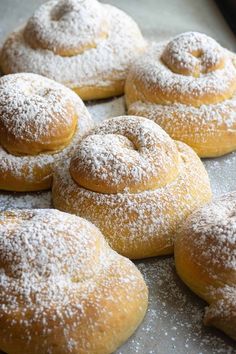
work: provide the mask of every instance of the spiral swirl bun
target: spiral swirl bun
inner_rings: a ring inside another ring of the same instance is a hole
[[[93,131],[93,135],[90,135],[82,141],[78,148],[76,155],[71,161],[70,166],[70,172],[75,181],[84,188],[103,193],[117,193],[125,191],[132,193],[136,193],[150,189],[154,189],[159,188],[173,181],[178,176],[179,155],[175,144],[169,136],[155,124],[148,120],[144,122],[130,119],[127,125],[127,117],[120,117],[112,120],[112,125],[109,120]],[[165,161],[165,167],[163,170],[163,161]]]
[[[147,309],[147,288],[141,274],[131,262],[115,252],[108,246],[99,230],[86,220],[55,210],[9,210],[0,214],[0,265],[1,269],[0,280],[0,350],[9,353],[39,354],[44,353],[58,354],[65,353],[109,354],[115,351],[134,331],[142,320]]]
[[[71,153],[75,150],[75,145],[81,137],[92,125],[92,121],[85,108],[77,95],[63,86],[53,81],[35,74],[25,74],[14,74],[5,76],[0,79],[0,140],[1,144],[0,153],[1,157],[0,176],[0,188],[8,190],[35,190],[49,188],[51,183],[52,165],[64,158],[69,157]]]
[[[89,135],[80,142],[78,149],[70,164],[66,162],[55,170],[53,181],[53,203],[56,208],[82,216],[96,224],[103,232],[113,249],[130,258],[141,258],[170,253],[173,251],[173,238],[179,223],[198,206],[209,200],[211,196],[211,192],[208,177],[201,162],[192,150],[183,144],[174,141],[158,126],[153,122],[142,117],[123,116],[106,120],[98,127],[91,131]]]
[[[201,157],[219,156],[236,149],[235,137],[236,117],[234,113],[236,90],[236,76],[235,55],[222,47],[214,40],[201,33],[187,32],[176,37],[166,44],[154,44],[131,68],[127,78],[125,91],[129,114],[138,116],[142,115],[154,120],[158,124],[174,139],[183,141],[194,148]]]
[[[236,228],[235,224],[236,193],[231,193],[219,198],[203,207],[189,217],[183,225],[179,232],[175,242],[175,259],[177,271],[184,282],[197,294],[209,303],[209,307],[206,311],[204,319],[205,325],[212,325],[217,327],[236,340]]]
[[[122,94],[124,90],[124,82],[127,76],[128,68],[133,60],[145,49],[146,44],[138,27],[132,19],[120,10],[112,6],[100,3],[96,0],[49,0],[40,6],[30,18],[23,28],[10,34],[4,44],[0,54],[0,63],[1,69],[5,74],[21,72],[31,72],[42,75],[61,83],[73,89],[81,98],[86,100],[104,98]]]
[[[213,39],[203,34],[199,33],[194,35],[190,32],[178,36],[168,43],[163,52],[161,58],[171,71],[178,74],[190,76],[198,77],[203,74],[209,73],[218,69],[223,69],[225,65],[225,52],[221,46]]]
[[[17,155],[35,155],[46,151],[47,152],[59,151],[69,144],[75,132],[77,121],[76,113],[70,96],[65,95],[64,87],[60,86],[49,80],[31,75],[11,75],[0,78],[0,140],[2,145],[9,153]]]
[[[106,18],[106,11],[104,7],[95,0],[63,0],[59,2],[57,0],[53,0],[45,3],[37,10],[29,20],[24,30],[24,36],[27,42],[35,49],[40,48],[52,51],[56,54],[63,56],[71,56],[81,54],[86,50],[91,48],[95,48],[100,41],[108,36]]]

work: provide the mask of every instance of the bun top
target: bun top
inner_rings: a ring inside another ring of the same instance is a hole
[[[87,49],[94,48],[101,41],[108,36],[106,16],[106,8],[96,0],[52,0],[41,5],[29,19],[24,30],[24,35],[25,39],[32,48],[38,48],[51,50],[56,54],[63,56],[68,56],[77,55],[83,52]]]
[[[51,80],[41,76],[33,74],[21,73],[23,74],[15,74],[4,76],[0,79],[0,139],[2,147],[10,153],[14,155],[36,155],[43,152],[47,152],[51,153],[61,150],[69,144],[75,132],[78,117],[75,108],[72,93],[65,87]]]
[[[153,44],[148,51],[139,58],[137,60],[131,68],[126,83],[126,94],[128,104],[139,101],[144,102],[149,102],[155,104],[166,104],[179,103],[196,107],[206,104],[214,104],[225,100],[232,97],[236,90],[236,65],[235,54],[222,47],[213,39],[204,34],[195,32],[189,32],[178,35],[167,43]]]
[[[80,143],[75,157],[71,159],[70,172],[72,177],[78,185],[96,192],[107,193],[113,193],[126,192],[135,193],[147,190],[159,188],[173,181],[178,176],[179,162],[179,153],[174,141],[155,123],[145,118],[129,116],[121,116],[104,121],[100,126],[96,128],[84,139]]]

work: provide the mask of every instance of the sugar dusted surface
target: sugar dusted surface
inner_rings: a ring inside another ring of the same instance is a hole
[[[118,117],[112,120],[108,120],[101,125],[98,129],[93,130],[93,134],[87,137],[83,140],[78,148],[75,160],[72,161],[71,172],[76,171],[75,179],[80,185],[80,175],[87,176],[84,178],[89,180],[90,189],[85,180],[81,185],[94,191],[107,192],[112,189],[114,193],[118,191],[131,190],[134,192],[146,190],[157,186],[157,184],[169,181],[168,177],[173,175],[171,182],[175,175],[175,165],[179,162],[176,157],[178,153],[176,146],[168,135],[152,121],[147,119],[129,116],[129,119],[122,117]],[[101,190],[95,189],[100,182],[103,186]],[[159,182],[161,178],[162,175],[163,181]],[[112,125],[108,123],[112,121]]]
[[[228,129],[235,129],[236,119],[236,93],[233,97],[222,102],[215,104],[201,105],[200,107],[196,107],[179,103],[175,103],[167,105],[159,105],[148,103],[144,103],[139,101],[132,104],[130,108],[142,114],[145,111],[149,118],[154,120],[158,124],[163,127],[169,132],[184,128],[190,135],[194,125],[195,129],[195,135],[200,137],[204,143],[204,132],[207,132],[201,127],[205,127],[209,133],[221,128],[224,126]]]
[[[231,354],[235,353],[234,343],[220,332],[214,329],[205,328],[202,321],[206,304],[185,287],[176,275],[174,267],[174,262],[172,257],[162,257],[153,259],[136,262],[148,285],[150,293],[149,308],[145,320],[133,337],[124,346],[117,350],[116,354],[127,354],[128,349],[130,353],[145,354],[183,353],[206,354],[213,353],[226,354]],[[203,161],[208,171],[211,181],[214,195],[218,196],[235,189],[236,161],[236,152],[224,157]],[[20,194],[0,193],[0,210],[12,207],[23,208],[47,208],[51,206],[51,193],[49,192]],[[88,103],[87,106],[94,120],[98,123],[105,118],[124,114],[125,110],[123,97],[98,103]],[[145,341],[148,336],[149,340],[148,349]]]
[[[177,72],[184,69],[186,74],[190,75],[194,72],[198,74],[208,71],[209,67],[213,67],[220,64],[220,62],[224,60],[224,53],[219,44],[215,40],[208,37],[204,34],[195,32],[187,32],[174,38],[166,47],[162,55],[162,59],[166,64],[168,66],[174,66]],[[201,59],[199,65],[199,59],[192,55],[193,52],[202,54]]]
[[[53,51],[56,48],[63,48],[66,50],[77,50],[79,54],[84,47],[98,44],[103,37],[102,33],[107,30],[106,17],[106,9],[95,0],[80,1],[76,0],[62,0],[59,4],[57,0],[53,0],[44,4],[43,6],[39,7],[30,19],[25,30],[25,39],[29,41],[34,48],[34,41],[39,41],[39,46],[43,48],[47,48]]]
[[[228,194],[225,197],[218,199],[213,203],[208,204],[202,208],[202,210],[192,217],[191,225],[193,232],[198,234],[198,237],[192,239],[193,253],[195,248],[199,249],[204,260],[209,273],[211,268],[219,266],[219,262],[223,261],[225,271],[229,270],[236,273],[236,247],[234,250],[234,246],[236,243],[236,222],[235,218],[236,214],[235,212],[236,204],[236,193]],[[211,245],[210,249],[206,251],[206,244],[207,240]],[[219,273],[218,269],[217,273]],[[216,276],[220,274],[216,274]]]
[[[72,106],[71,93],[59,84],[36,75],[23,73],[25,74],[21,74],[5,76],[1,78],[0,93],[0,107],[1,123],[5,128],[7,132],[11,134],[17,139],[23,139],[31,141],[37,141],[48,136],[54,137],[56,133],[56,127],[62,123],[65,129],[72,124],[73,114],[66,108]]]
[[[120,306],[125,320],[130,313],[131,292],[136,295],[137,303],[140,307],[135,307],[141,314],[145,307],[147,296],[146,288],[141,276],[132,263],[109,248],[100,231],[87,221],[72,215],[60,212],[54,209],[22,210],[14,209],[0,215],[0,256],[1,260],[0,279],[0,320],[3,325],[2,330],[1,346],[11,341],[11,336],[16,335],[16,326],[21,325],[20,335],[27,352],[30,352],[31,339],[35,345],[35,353],[41,351],[49,354],[54,352],[54,334],[58,340],[63,353],[88,352],[96,352],[97,344],[90,336],[86,337],[87,333],[99,333],[105,339],[113,335],[113,329],[109,325],[111,316],[116,322],[117,307]],[[77,327],[83,333],[84,341],[77,336]],[[98,332],[103,319],[104,333]],[[72,340],[78,351],[71,347]],[[41,341],[36,341],[37,336],[42,337]]]
[[[135,22],[128,16],[116,8],[109,5],[105,5],[105,18],[108,23],[108,37],[98,43],[96,48],[85,50],[82,54],[65,57],[59,55],[55,55],[52,51],[41,49],[34,50],[28,45],[23,36],[23,29],[13,33],[9,38],[14,38],[10,45],[3,56],[7,58],[7,63],[13,62],[13,72],[34,72],[49,77],[66,85],[72,88],[79,86],[105,86],[110,84],[110,82],[122,80],[126,77],[128,67],[139,52],[146,45]]]
[[[235,84],[236,70],[233,57],[231,53],[222,47],[221,51],[224,58],[224,64],[216,70],[205,72],[201,72],[197,78],[191,75],[183,75],[175,72],[167,66],[163,59],[163,54],[168,46],[173,41],[168,41],[161,43],[152,43],[147,52],[137,59],[135,63],[131,68],[130,72],[131,82],[131,88],[136,94],[136,100],[140,100],[144,102],[162,104],[169,104],[176,101],[182,103],[190,104],[189,97],[191,97],[191,104],[198,107],[204,102],[209,103],[215,103],[223,101],[226,97],[230,97],[235,91]],[[176,59],[179,69],[185,69],[190,71],[191,67],[194,63],[189,62],[188,51],[185,55],[181,52],[181,56],[174,59],[170,56],[169,61]],[[196,33],[190,31],[190,36],[196,36]],[[213,50],[210,45],[209,52],[211,53]],[[152,90],[155,86],[157,94]],[[127,95],[129,98],[129,90],[127,90]],[[219,44],[216,43],[217,49]]]
[[[148,312],[145,320],[137,332],[116,354],[201,354],[235,354],[235,344],[218,331],[204,328],[202,318],[206,304],[188,290],[177,277],[174,270],[173,257],[137,262],[149,286],[150,294],[150,300]],[[225,46],[231,49],[235,49],[235,38],[219,14],[214,2],[205,0],[171,0],[167,2],[157,2],[157,0],[149,0],[148,4],[144,1],[137,6],[137,1],[117,0],[108,1],[126,10],[137,19],[145,34],[155,40],[163,40],[184,31],[194,30],[203,31],[216,38]],[[210,176],[214,195],[218,196],[235,189],[236,163],[236,152],[225,157],[203,161]],[[44,0],[35,0],[31,2],[20,0],[5,1],[7,12],[2,12],[2,21],[0,25],[0,34],[2,38],[19,23],[23,24],[27,17],[38,4]],[[16,194],[0,193],[0,209],[12,206],[19,207],[50,207],[50,192],[44,192],[39,194]],[[124,113],[123,98],[110,101],[105,101],[101,104],[89,104],[89,110],[97,122],[101,121],[103,116],[108,117],[114,112],[114,117]],[[19,6],[14,9],[10,6],[13,2]]]
[[[64,114],[64,119],[59,118],[66,123],[66,119],[67,115],[63,106],[67,101],[73,108],[73,113],[78,118],[78,122],[76,130],[69,144],[63,149],[54,154],[42,153],[38,155],[18,156],[13,155],[7,152],[4,148],[0,146],[0,160],[1,158],[0,170],[4,175],[10,168],[12,176],[21,177],[25,168],[28,168],[27,181],[32,182],[35,177],[35,166],[39,169],[49,165],[51,171],[53,166],[66,158],[73,155],[78,142],[85,133],[92,128],[94,124],[81,99],[74,92],[63,86],[48,79],[43,79],[36,74],[16,74],[18,78],[15,83],[14,75],[6,76],[6,80],[2,78],[3,83],[6,82],[1,88],[0,111],[2,115],[2,121],[9,131],[19,138],[23,135],[32,140],[44,137],[48,132],[48,125],[58,124],[54,116],[58,113]],[[51,93],[51,99],[47,101],[41,96],[53,89],[63,97],[62,102]],[[27,129],[28,124],[34,123],[36,121],[36,128],[32,134],[33,129]],[[14,115],[14,120],[8,118]],[[42,121],[40,125],[39,121],[39,116]],[[11,85],[16,85],[13,90]],[[37,84],[41,85],[39,90]],[[33,100],[35,105],[31,104]],[[22,90],[22,94],[18,93]],[[6,96],[6,100],[2,99]],[[5,101],[7,104],[5,108]]]

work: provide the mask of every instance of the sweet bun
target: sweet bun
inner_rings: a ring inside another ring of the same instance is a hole
[[[236,192],[225,195],[215,200],[194,213],[187,219],[179,231],[175,241],[175,260],[177,272],[183,281],[199,296],[209,303],[209,307],[205,310],[204,323],[219,328],[234,339],[236,339],[236,211]]]
[[[142,320],[146,312],[148,296],[147,288],[141,274],[132,262],[113,251],[105,241],[100,231],[93,225],[84,219],[55,210],[48,209],[34,210],[11,210],[0,213],[0,264],[1,268],[0,281],[0,349],[9,354],[62,354],[66,353],[77,354],[108,354],[114,352],[135,330]]]
[[[174,139],[182,141],[192,147],[200,157],[211,157],[223,155],[236,149],[236,58],[235,54],[221,47],[215,40],[201,33],[188,32],[179,35],[167,43],[153,44],[145,55],[139,58],[131,68],[127,78],[125,90],[129,114],[139,116],[141,115],[153,120],[158,124]]]
[[[74,92],[63,86],[49,79],[35,74],[23,73],[7,75],[0,78],[0,158],[1,162],[0,167],[0,189],[12,191],[33,191],[51,188],[52,178],[52,171],[56,164],[62,160],[70,157],[75,152],[76,146],[83,135],[87,133],[93,126],[92,120],[86,108],[81,100]]]
[[[144,50],[146,44],[138,27],[134,21],[122,11],[112,6],[100,3],[96,0],[50,0],[40,6],[30,18],[23,28],[10,34],[3,46],[0,56],[0,65],[4,74],[20,72],[31,72],[49,77],[67,86],[77,92],[82,99],[99,99],[118,95],[124,93],[124,84],[131,61]]]
[[[80,142],[76,153],[70,163],[66,162],[55,169],[52,189],[54,206],[58,209],[82,216],[91,221],[100,228],[113,249],[126,256],[133,259],[173,253],[173,239],[180,223],[196,208],[210,200],[211,192],[208,176],[200,160],[191,148],[180,142],[175,142],[156,124],[152,121],[141,117],[122,116],[107,120],[90,132],[88,136]]]

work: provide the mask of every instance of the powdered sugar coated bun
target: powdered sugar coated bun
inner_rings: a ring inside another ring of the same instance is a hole
[[[166,133],[150,120],[141,120],[122,118],[123,117],[104,122],[101,126],[97,128],[86,138],[79,145],[75,157],[71,160],[70,167],[70,172],[75,181],[84,188],[103,193],[116,193],[124,191],[134,193],[142,192],[148,189],[154,189],[159,188],[173,181],[177,176],[179,172],[178,168],[179,160],[178,150],[174,142]]]
[[[213,39],[203,34],[199,33],[189,32],[178,36],[168,43],[165,48],[162,54],[161,58],[166,65],[171,70],[176,73],[185,75],[190,76],[198,77],[202,74],[205,74],[216,70],[219,68],[224,68],[225,64],[225,53],[221,46]]]
[[[29,20],[24,28],[11,34],[4,44],[0,57],[0,63],[2,70],[5,74],[19,72],[32,72],[43,75],[62,83],[76,91],[82,99],[92,99],[109,97],[123,93],[124,89],[124,83],[129,65],[139,53],[143,51],[146,45],[137,25],[130,17],[120,10],[109,5],[100,4],[97,0],[51,0],[42,5]]]
[[[72,156],[80,139],[93,125],[92,120],[84,105],[78,96],[67,88],[47,78],[34,74],[21,73],[23,74],[14,74],[5,76],[0,79],[0,138],[1,142],[0,153],[1,162],[0,171],[0,189],[19,191],[29,191],[45,189],[51,187],[52,177],[52,171],[55,165],[61,161]]]
[[[24,30],[24,36],[27,42],[35,49],[39,48],[51,50],[56,54],[67,56],[81,54],[85,49],[95,48],[100,41],[108,36],[106,18],[107,12],[105,7],[95,0],[64,0],[60,1],[54,0],[45,3],[38,8],[29,20]]]
[[[58,151],[68,145],[75,132],[77,124],[77,118],[71,97],[67,90],[62,86],[50,80],[36,75],[26,74],[10,75],[5,76],[0,79],[0,137],[1,145],[10,153],[17,155],[25,154],[33,155],[47,151],[49,152]]]
[[[20,353],[31,354],[48,353],[52,354],[67,353],[77,354],[82,353],[110,354],[132,334],[143,318],[147,305],[147,288],[141,274],[133,264],[110,249],[99,230],[87,221],[78,217],[50,209],[36,209],[34,210],[9,210],[0,214],[0,264],[1,268],[0,277],[0,349],[8,353]]]
[[[178,234],[175,244],[175,259],[177,271],[184,282],[196,293],[208,302],[210,306],[206,311],[204,321],[206,325],[212,325],[217,327],[236,340],[236,215],[235,211],[236,205],[236,192],[221,197],[203,207],[188,218]]]
[[[120,253],[131,258],[141,258],[172,253],[173,249],[173,239],[179,224],[196,208],[208,201],[211,197],[210,185],[207,174],[201,162],[194,152],[184,144],[173,141],[162,129],[153,122],[147,119],[139,117],[124,116],[110,119],[105,121],[91,132],[79,145],[78,152],[69,164],[68,162],[56,169],[53,181],[53,203],[56,208],[82,216],[93,222],[100,228],[112,247]]]
[[[235,136],[235,107],[236,78],[235,55],[220,46],[215,40],[201,33],[189,32],[178,36],[167,43],[155,44],[131,67],[126,83],[126,98],[130,115],[144,115],[162,126],[172,138],[183,141],[193,147],[200,157],[220,156],[236,149]]]

